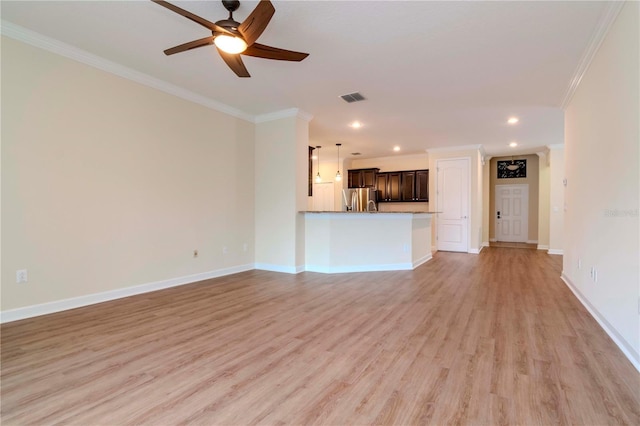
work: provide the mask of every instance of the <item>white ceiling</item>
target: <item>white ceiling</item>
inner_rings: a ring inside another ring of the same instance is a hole
[[[402,155],[434,148],[482,144],[489,155],[510,154],[509,142],[518,141],[516,152],[534,152],[543,145],[563,143],[563,113],[561,105],[582,58],[602,22],[608,6],[606,2],[555,2],[299,1],[273,1],[276,12],[259,43],[311,53],[307,59],[299,63],[243,57],[252,78],[238,79],[210,46],[166,57],[162,50],[210,34],[202,27],[150,1],[57,1],[35,2],[2,0],[2,19],[214,100],[255,116],[297,107],[314,116],[310,126],[310,145],[322,145],[325,158],[332,155],[338,142],[343,144],[341,153],[361,152],[363,157],[394,155],[391,147],[400,145]],[[173,1],[177,5],[212,21],[226,18],[227,12],[219,1]],[[244,0],[233,18],[241,22],[258,3]],[[360,91],[368,100],[347,105],[338,95]],[[513,114],[521,119],[517,126],[506,125],[506,119]],[[356,119],[365,125],[356,131],[347,125]]]

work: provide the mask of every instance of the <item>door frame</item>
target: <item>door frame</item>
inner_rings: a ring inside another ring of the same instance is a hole
[[[435,188],[436,192],[436,206],[435,210],[438,211],[440,203],[440,199],[441,195],[438,189],[440,176],[439,171],[441,162],[446,161],[466,160],[467,164],[467,181],[468,195],[467,204],[468,208],[467,219],[466,251],[468,254],[470,251],[471,236],[472,206],[471,199],[472,181],[471,172],[472,156],[463,156],[459,157],[442,158],[436,159],[436,184]],[[439,224],[436,220],[436,247],[439,251],[439,240],[438,236],[439,230]],[[436,218],[438,215],[436,212]]]

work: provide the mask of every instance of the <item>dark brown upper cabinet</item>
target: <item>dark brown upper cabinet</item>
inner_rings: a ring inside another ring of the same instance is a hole
[[[379,170],[378,168],[370,168],[368,169],[358,169],[348,170],[348,187],[351,188],[376,187],[376,176]]]
[[[402,201],[402,172],[386,172],[384,173],[378,173],[376,179],[376,188],[378,192],[378,202],[385,202]]]
[[[416,201],[429,202],[429,170],[416,170],[415,191]]]
[[[428,170],[424,170],[419,170],[396,172],[386,172],[378,173],[376,179],[376,188],[378,192],[378,202],[428,202],[428,196],[429,187],[428,176]]]

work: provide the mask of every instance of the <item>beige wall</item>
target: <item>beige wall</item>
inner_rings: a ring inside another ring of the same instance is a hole
[[[429,159],[428,154],[403,155],[399,155],[383,157],[362,159],[356,158],[350,159],[350,164],[349,168],[354,169],[377,167],[382,172],[410,170],[429,169]]]
[[[549,155],[547,151],[538,153],[539,161],[539,176],[538,219],[538,249],[549,249],[549,226],[550,204],[550,178]]]
[[[549,254],[563,254],[564,240],[565,189],[563,182],[565,178],[565,170],[564,145],[555,145],[550,147],[549,156],[549,202],[550,206],[549,213]]]
[[[638,265],[640,254],[639,241],[640,139],[639,121],[640,113],[639,24],[640,6],[639,2],[626,2],[589,67],[565,112],[565,173],[567,180],[565,199],[563,276],[633,362],[640,369],[640,331],[638,311],[640,275]],[[591,267],[597,268],[597,283],[590,276]]]
[[[155,282],[238,267],[251,268],[254,256],[254,125],[161,92],[4,37],[2,47],[2,311]],[[17,285],[15,281],[16,269],[28,269],[29,283]],[[199,250],[199,257],[193,258],[193,249]]]
[[[496,185],[508,185],[525,184],[529,185],[528,196],[528,236],[527,240],[532,243],[537,242],[538,238],[538,223],[539,191],[539,160],[537,155],[522,155],[512,157],[515,159],[527,159],[527,174],[526,178],[497,179],[497,161],[511,160],[512,156],[490,158],[490,177],[489,216],[489,237],[490,241],[495,241],[495,230],[496,214],[495,201]]]
[[[489,222],[493,217],[489,210],[490,203],[489,203],[491,191],[490,188],[490,175],[491,167],[490,158],[487,158],[482,166],[482,194],[483,206],[486,206],[482,210],[482,231],[481,246],[485,247],[489,246]]]
[[[304,265],[304,216],[297,213],[307,209],[308,191],[307,183],[308,179],[308,122],[296,116],[292,116],[256,124],[255,179],[255,223],[256,245],[255,256],[256,268],[293,273]]]

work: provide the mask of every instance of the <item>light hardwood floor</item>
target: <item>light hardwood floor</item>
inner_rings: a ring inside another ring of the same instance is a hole
[[[581,425],[640,424],[640,376],[559,278],[562,258],[531,250],[487,248],[479,255],[437,253],[433,260],[412,271],[328,275],[309,273],[294,275],[254,271],[9,324],[2,325],[1,424],[75,424],[80,425],[169,424],[318,424],[335,425],[376,424]]]

